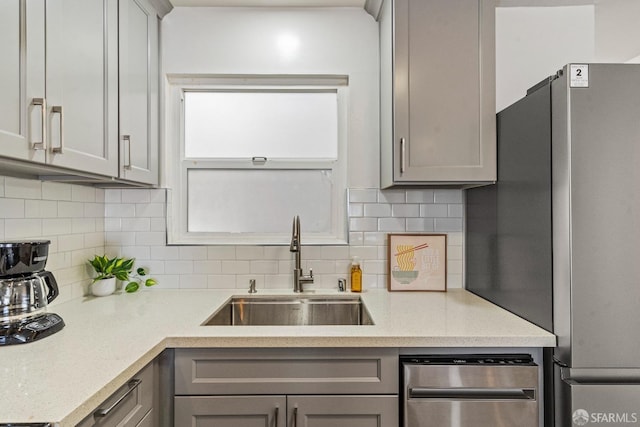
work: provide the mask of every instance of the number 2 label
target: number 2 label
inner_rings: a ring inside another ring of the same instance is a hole
[[[570,87],[589,87],[589,66],[586,64],[570,64]]]

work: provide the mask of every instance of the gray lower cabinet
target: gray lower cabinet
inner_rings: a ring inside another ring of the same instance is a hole
[[[257,427],[322,427],[326,426],[365,427],[398,427],[398,355],[394,349],[175,349],[175,426]]]
[[[175,406],[175,426],[212,427],[275,427],[279,426],[308,427],[389,427],[398,425],[398,401],[395,395],[366,396],[360,395],[332,396],[318,395],[293,395],[289,396],[189,396],[176,397]]]
[[[157,374],[158,364],[154,361],[140,371],[81,422],[78,427],[98,426],[103,427],[149,427],[158,425],[153,413],[153,409],[157,386]]]

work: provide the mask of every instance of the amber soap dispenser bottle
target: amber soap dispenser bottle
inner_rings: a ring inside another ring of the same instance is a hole
[[[351,274],[350,272],[351,280],[351,292],[362,292],[362,271],[360,266],[360,262],[358,257],[353,257],[351,264]]]

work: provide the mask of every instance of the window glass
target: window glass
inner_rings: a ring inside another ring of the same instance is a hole
[[[219,91],[185,92],[184,132],[185,158],[213,158],[224,159],[260,157],[290,159],[338,159],[338,112],[337,91],[318,90],[314,91],[245,90],[237,91]]]
[[[291,220],[294,215],[299,215],[303,221],[305,233],[330,234],[332,230],[333,186],[331,170],[292,170],[270,169],[258,170],[208,169],[189,169],[188,174],[188,232],[237,233],[280,233],[288,235],[291,229]]]

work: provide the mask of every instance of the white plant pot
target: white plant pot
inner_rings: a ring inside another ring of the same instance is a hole
[[[92,284],[91,289],[93,295],[98,296],[106,296],[111,294],[115,291],[116,287],[116,277],[111,278],[99,280]]]

